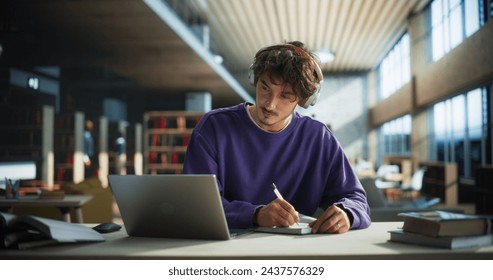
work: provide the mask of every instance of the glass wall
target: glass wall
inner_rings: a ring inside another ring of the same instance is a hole
[[[385,123],[380,127],[379,132],[379,160],[385,155],[398,155],[407,156],[411,155],[411,143],[412,121],[411,115],[406,115],[404,116]]]
[[[466,38],[478,30],[484,23],[483,10],[484,0],[434,0],[425,12],[427,25],[427,44],[430,48],[427,56],[429,62],[435,61],[439,59],[462,42]]]
[[[476,173],[474,171],[476,166],[487,163],[488,114],[487,103],[488,101],[486,88],[479,88],[435,104],[431,109],[430,117],[430,133],[432,141],[430,141],[430,159],[447,162],[456,162],[458,165],[460,177],[472,179]]]
[[[379,95],[380,100],[385,99],[405,84],[410,81],[411,74],[410,73],[410,49],[409,34],[406,32],[388,54],[384,58],[378,67]]]

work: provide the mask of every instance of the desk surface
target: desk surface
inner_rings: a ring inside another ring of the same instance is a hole
[[[403,225],[401,222],[375,222],[368,229],[351,231],[345,234],[321,234],[298,236],[261,233],[248,233],[227,241],[220,241],[144,238],[129,237],[123,229],[116,233],[105,234],[106,242],[83,244],[59,245],[22,251],[8,250],[0,250],[0,259],[168,259],[489,259],[493,259],[493,246],[469,249],[452,250],[395,243],[387,241],[391,235],[387,232]]]

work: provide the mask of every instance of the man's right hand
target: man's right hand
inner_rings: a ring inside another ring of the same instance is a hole
[[[277,199],[266,205],[260,208],[257,215],[257,225],[270,227],[274,226],[278,226],[287,227],[294,224],[295,222],[299,222],[299,218],[297,213],[294,207],[286,201],[282,199],[278,198]]]

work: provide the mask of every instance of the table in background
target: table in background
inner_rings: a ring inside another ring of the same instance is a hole
[[[13,208],[18,207],[54,207],[59,208],[61,212],[65,221],[71,222],[70,211],[72,209],[74,209],[75,215],[75,223],[83,223],[83,216],[81,207],[92,199],[94,197],[91,195],[66,195],[62,198],[41,199],[36,196],[26,196],[20,197],[16,199],[12,199],[0,198],[0,208],[7,208],[7,212],[12,212]]]

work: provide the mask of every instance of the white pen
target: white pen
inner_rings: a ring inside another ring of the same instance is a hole
[[[275,184],[276,183],[272,183],[272,188],[277,198],[284,200],[284,199],[278,190]],[[298,222],[295,222],[297,226],[298,224],[299,226]],[[299,213],[297,212],[296,212],[297,214]]]
[[[272,188],[277,198],[283,199],[284,200],[282,196],[278,190],[275,184],[276,183],[272,183]]]

